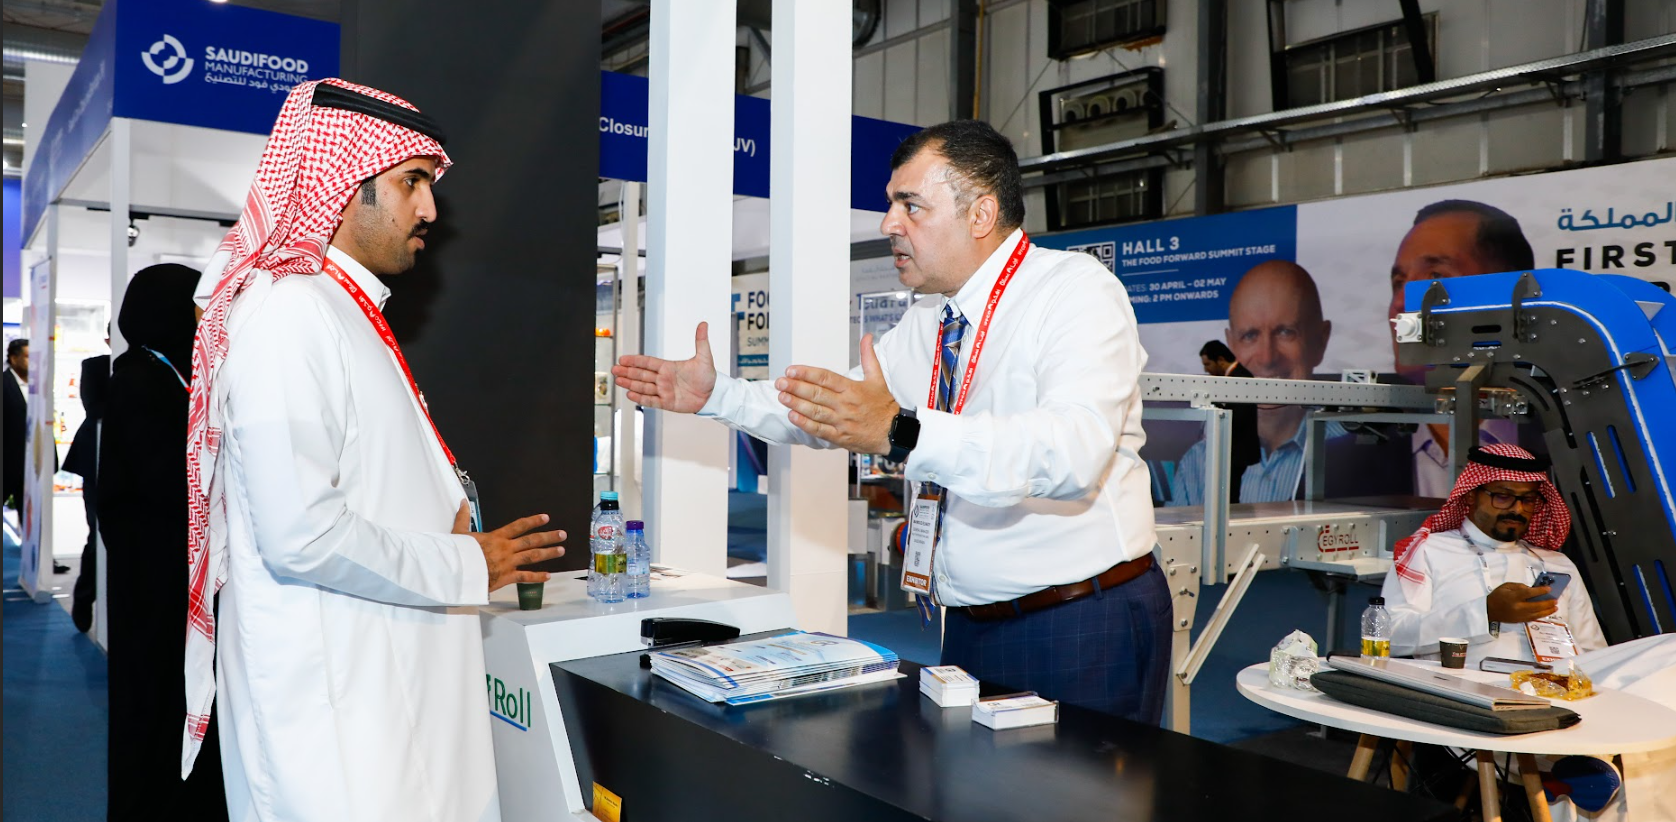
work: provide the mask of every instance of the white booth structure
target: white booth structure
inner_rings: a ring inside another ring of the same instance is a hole
[[[337,73],[338,26],[254,9],[143,0],[114,0],[105,4],[84,53],[26,161],[22,223],[28,281],[24,289],[26,333],[31,340],[30,424],[20,583],[38,602],[68,595],[74,576],[52,574],[54,559],[80,556],[87,532],[78,478],[55,469],[84,417],[79,401],[80,359],[106,353],[106,325],[113,357],[126,349],[115,320],[128,281],[137,270],[163,262],[202,268],[237,217],[284,94],[294,83]],[[104,637],[104,563],[100,561],[93,637]]]

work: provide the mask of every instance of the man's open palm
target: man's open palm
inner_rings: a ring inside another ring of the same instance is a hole
[[[695,355],[687,360],[673,361],[642,355],[623,356],[611,370],[617,385],[626,390],[631,401],[641,406],[680,413],[696,413],[705,405],[714,389],[716,374],[707,333],[707,323],[699,323],[695,335]]]

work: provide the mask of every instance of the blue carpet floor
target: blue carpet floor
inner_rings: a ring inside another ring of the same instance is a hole
[[[3,665],[3,799],[0,803],[0,816],[7,820],[86,822],[104,819],[106,802],[107,674],[105,658],[92,641],[76,630],[67,613],[57,603],[37,604],[27,599],[17,587],[20,548],[8,538],[4,546]]]

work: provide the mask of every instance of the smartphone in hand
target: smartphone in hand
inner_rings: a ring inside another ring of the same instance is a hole
[[[1550,587],[1549,593],[1531,598],[1529,601],[1533,602],[1557,600],[1571,580],[1571,575],[1563,572],[1543,572],[1538,577],[1532,587]]]

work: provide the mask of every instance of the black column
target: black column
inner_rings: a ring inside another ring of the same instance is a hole
[[[387,280],[393,294],[386,311],[444,438],[480,488],[487,527],[498,527],[513,518],[545,511],[568,534],[567,555],[555,568],[583,567],[592,490],[592,379],[597,207],[600,15],[599,3],[510,0],[475,5],[446,0],[345,0],[342,7],[342,77],[389,91],[411,101],[443,126],[454,166],[436,188],[440,219],[416,270]]]

